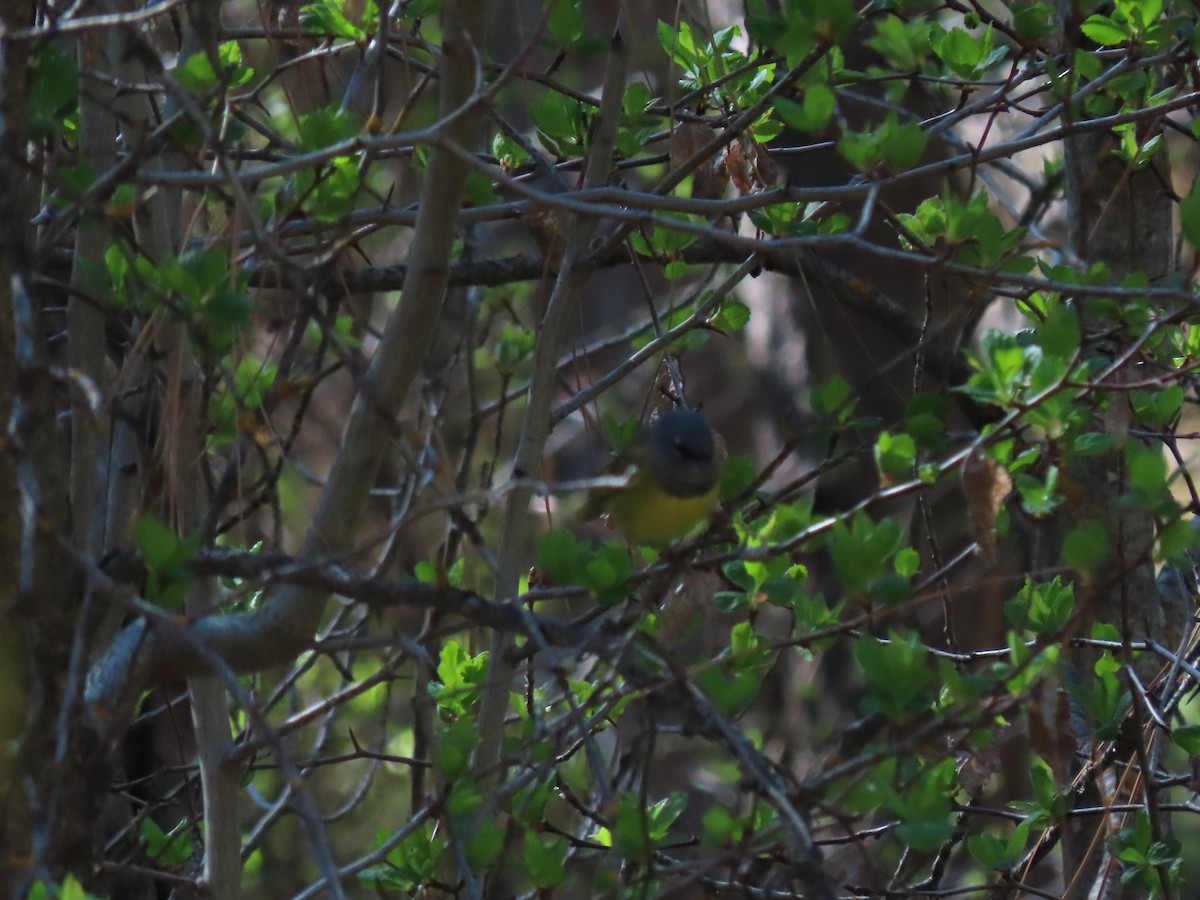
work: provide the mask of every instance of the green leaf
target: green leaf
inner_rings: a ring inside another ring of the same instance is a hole
[[[525,862],[530,878],[536,886],[542,889],[554,888],[564,883],[566,879],[565,865],[569,848],[567,839],[560,835],[540,835],[532,831],[526,831],[524,839],[524,848]]]
[[[720,496],[724,499],[732,499],[742,494],[757,476],[757,470],[752,458],[743,454],[738,454],[728,459],[721,473],[720,488]]]
[[[428,688],[429,694],[435,701],[444,717],[451,720],[464,715],[473,708],[478,698],[486,673],[487,651],[482,651],[474,657],[470,656],[456,640],[450,640],[442,647],[437,672],[440,681],[431,683]]]
[[[782,12],[768,14],[763,6],[752,7],[745,18],[746,30],[755,41],[786,56],[787,67],[795,66],[816,43],[833,48],[859,23],[858,13],[851,0],[807,0],[803,2],[788,2],[782,6]]]
[[[1171,384],[1157,390],[1134,391],[1131,398],[1136,421],[1145,427],[1153,429],[1164,429],[1180,415],[1184,399],[1184,388],[1178,384]]]
[[[768,602],[778,606],[789,607],[793,604],[802,588],[805,579],[804,576],[794,577],[789,574],[768,579],[763,586],[763,592]]]
[[[185,820],[181,821],[168,833],[163,831],[151,817],[141,819],[139,827],[139,840],[149,858],[164,869],[174,869],[188,862],[192,857],[194,851],[191,840],[189,823]]]
[[[814,518],[813,514],[814,498],[811,493],[795,501],[778,505],[773,509],[767,526],[761,533],[773,541],[780,541],[790,539],[811,525]]]
[[[644,82],[636,81],[627,86],[622,101],[623,114],[631,121],[638,121],[655,101],[650,89]],[[649,123],[656,120],[652,117],[648,117]]]
[[[916,71],[922,68],[930,52],[928,20],[914,16],[912,22],[893,14],[875,18],[875,33],[866,38],[865,43],[882,57],[894,71]]]
[[[73,203],[81,200],[86,191],[95,183],[97,176],[94,166],[85,162],[78,165],[67,165],[60,168],[57,172],[58,183],[63,195],[53,200],[58,208],[64,208]],[[89,264],[95,270],[96,260],[79,260]]]
[[[1068,784],[1061,791],[1057,788],[1052,769],[1044,760],[1035,757],[1030,767],[1030,781],[1038,802],[1031,807],[1039,813],[1033,819],[1035,824],[1045,825],[1064,816],[1073,809],[1076,795],[1073,788]]]
[[[60,130],[77,106],[79,75],[74,53],[62,51],[55,43],[47,43],[38,50],[31,64],[32,71],[30,76],[27,101],[28,131],[31,138],[35,140],[46,138]]]
[[[594,591],[603,603],[608,604],[618,601],[624,597],[628,580],[632,572],[632,563],[627,549],[620,541],[605,541],[587,562],[580,583],[584,586]]]
[[[420,893],[420,888],[435,878],[439,869],[441,857],[446,849],[446,842],[444,838],[434,833],[432,826],[425,826],[416,829],[388,853],[386,861],[382,864],[364,869],[357,877],[367,885],[374,886],[377,892],[383,888],[415,894]],[[380,829],[376,836],[375,846],[379,847],[391,837],[391,829]]]
[[[836,108],[836,98],[833,90],[823,84],[814,84],[807,87],[804,94],[803,107],[803,116],[808,128],[815,131],[823,131],[828,125]]]
[[[847,407],[852,409],[854,404],[850,401],[851,391],[850,385],[842,378],[836,376],[827,382],[816,387],[811,393],[810,401],[815,414],[820,417],[829,417],[846,412]]]
[[[875,525],[865,514],[858,514],[849,528],[841,521],[832,530],[829,541],[830,552],[838,572],[851,595],[865,593],[871,583],[883,573],[886,562],[900,548],[902,535],[899,525],[891,518],[885,518]]]
[[[706,667],[697,675],[697,683],[723,715],[733,715],[741,711],[756,695],[761,685],[762,671],[770,662],[771,654],[769,648],[761,647],[758,638],[749,622],[740,622],[731,630],[730,647],[713,666]]]
[[[1180,862],[1182,846],[1175,838],[1168,838],[1161,841],[1157,841],[1151,844],[1147,857],[1148,867],[1169,867]]]
[[[773,14],[750,14],[745,17],[745,26],[750,37],[761,44],[787,56],[789,60],[804,55],[812,46],[814,37],[813,32],[813,24],[807,16],[800,15],[794,6],[789,9],[789,16]]]
[[[1110,17],[1098,14],[1092,14],[1081,24],[1080,29],[1084,35],[1102,46],[1118,46],[1130,40],[1131,36],[1128,29]]]
[[[492,152],[506,172],[517,169],[529,162],[530,158],[529,154],[522,146],[502,132],[498,132],[492,140]]]
[[[1057,797],[1053,773],[1049,765],[1039,758],[1035,758],[1030,765],[1030,781],[1035,795],[1046,812],[1051,813]]]
[[[836,145],[837,152],[859,170],[868,173],[878,168],[893,172],[900,172],[915,166],[922,157],[928,138],[918,122],[900,123],[895,113],[890,113],[880,125],[862,132],[846,131]]]
[[[1009,868],[1015,861],[1010,859],[1007,853],[1005,842],[990,834],[968,835],[966,839],[966,844],[969,854],[986,867],[994,871],[1003,871]]]
[[[497,201],[497,195],[491,178],[483,173],[471,169],[468,173],[464,194],[464,203],[469,206],[485,206]]]
[[[612,832],[613,845],[623,856],[635,860],[645,860],[664,843],[671,826],[687,806],[687,796],[681,791],[674,792],[662,800],[648,806],[644,805],[640,796],[636,792],[628,791],[621,796]]]
[[[915,464],[916,446],[912,436],[906,433],[894,434],[885,431],[878,436],[874,450],[875,461],[883,483],[887,485],[902,482],[912,477]]]
[[[811,594],[801,590],[796,596],[792,604],[792,609],[796,619],[797,627],[802,630],[812,631],[837,625],[842,607],[840,603],[831,607],[822,594]]]
[[[709,324],[727,333],[737,332],[744,328],[750,319],[751,312],[748,306],[738,301],[727,301],[722,303],[716,314],[709,320]]]
[[[535,345],[536,338],[533,332],[512,323],[504,323],[493,353],[495,367],[501,375],[510,376],[515,374],[519,365],[529,358]]]
[[[223,70],[219,73],[214,70],[207,51],[198,51],[177,65],[173,73],[174,77],[184,89],[192,93],[205,93],[213,90],[221,84],[222,77],[227,78],[230,86],[235,87],[245,84],[253,77],[254,70],[243,65],[240,46],[234,40],[220,44],[218,50],[218,57]]]
[[[896,790],[889,789],[888,807],[901,818],[901,825],[897,827],[897,835],[909,846],[925,852],[933,852],[953,834],[955,826],[951,818],[950,796],[955,786],[954,759],[946,759],[921,771],[907,784]]]
[[[1032,42],[1049,36],[1057,30],[1053,9],[1048,3],[1034,2],[1017,2],[1011,4],[1010,9],[1014,29],[1020,37]]]
[[[321,2],[312,3],[300,8],[299,21],[302,28],[313,34],[330,35],[354,41],[364,40],[367,34],[363,29],[348,20],[342,12],[343,4],[335,0],[321,0]]]
[[[1115,445],[1115,440],[1113,436],[1105,432],[1088,432],[1074,436],[1071,445],[1071,452],[1078,456],[1103,454],[1112,450]]]
[[[147,567],[153,569],[164,569],[174,564],[178,559],[181,542],[175,533],[164,525],[151,513],[146,513],[140,517],[134,526],[133,535],[135,543],[142,555]]]
[[[1183,233],[1183,238],[1196,250],[1200,250],[1200,178],[1196,178],[1192,183],[1192,190],[1188,191],[1188,196],[1180,199],[1180,227]]]
[[[955,826],[953,822],[948,820],[929,820],[901,823],[896,829],[896,835],[908,846],[918,851],[930,853],[938,849],[954,834]]]
[[[805,90],[802,102],[798,103],[784,97],[776,97],[773,102],[775,110],[786,125],[797,130],[807,132],[819,132],[825,129],[832,117],[835,107],[836,99],[832,90],[824,84],[809,85]]]
[[[926,393],[916,394],[909,403],[905,412],[904,429],[916,442],[922,448],[934,451],[944,449],[948,444],[946,411],[951,399],[944,393]]]
[[[1102,561],[1108,551],[1109,535],[1103,523],[1095,520],[1090,520],[1076,524],[1063,541],[1062,555],[1065,562],[1072,567],[1084,570],[1093,569]]]
[[[299,117],[298,132],[302,149],[307,150],[317,150],[338,144],[357,136],[360,130],[360,126],[350,111],[339,108],[338,104],[331,104]]]
[[[241,48],[238,42],[232,40],[221,43],[218,48],[219,60],[225,69],[228,82],[230,87],[240,87],[246,84],[253,78],[255,70],[251,67],[244,65]]]
[[[249,325],[252,307],[246,295],[223,289],[214,293],[204,304],[201,310],[201,317],[204,322],[218,331],[235,331]]]
[[[492,868],[504,847],[505,837],[504,829],[489,821],[485,821],[480,826],[478,832],[467,841],[466,855],[471,867],[476,870]]]
[[[548,7],[547,27],[560,48],[568,48],[583,36],[585,21],[581,0],[545,0]]]
[[[745,592],[727,590],[714,592],[711,599],[712,607],[721,613],[729,613],[750,609],[750,598]]]
[[[660,19],[656,26],[657,37],[661,46],[671,60],[683,70],[694,75],[699,75],[710,56],[710,51],[706,46],[697,42],[689,24],[685,21],[678,22],[677,27]]]
[[[472,719],[465,718],[447,725],[442,725],[437,729],[433,763],[438,772],[449,781],[463,778],[468,772],[471,755],[477,743],[477,737]],[[466,794],[458,798],[458,802],[465,803]],[[460,781],[456,785],[466,786],[466,782]]]
[[[651,229],[649,235],[638,233],[631,235],[631,243],[636,251],[643,255],[672,257],[696,241],[696,235],[672,227],[668,224],[655,224]],[[698,225],[702,221],[694,216],[672,213],[665,213],[659,221],[666,223],[673,219]],[[678,322],[690,315],[690,311],[683,309],[677,311]],[[664,321],[664,329],[670,326]],[[669,324],[674,325],[675,320]]]
[[[891,719],[898,720],[910,717],[928,709],[933,699],[934,675],[928,664],[928,652],[915,633],[889,632],[887,641],[864,635],[854,643],[853,654],[868,683],[869,690],[862,704],[865,711],[881,713]]]
[[[1030,820],[1026,819],[1017,826],[1007,841],[990,834],[969,835],[966,839],[966,846],[971,855],[984,866],[998,872],[1003,872],[1012,868],[1020,859],[1026,843],[1031,825]]]
[[[330,161],[321,171],[305,170],[295,176],[295,188],[297,195],[305,197],[304,212],[322,221],[335,222],[345,217],[354,209],[355,199],[362,185],[356,160],[350,157],[339,157]]]
[[[1165,515],[1177,508],[1167,487],[1166,462],[1159,447],[1149,448],[1136,441],[1127,441],[1125,447],[1127,479],[1132,488],[1131,494],[1136,503],[1150,511]]]
[[[1200,756],[1200,724],[1178,726],[1172,729],[1170,733],[1171,742],[1191,756]]]
[[[550,92],[531,105],[529,112],[531,118],[538,130],[539,138],[546,149],[558,158],[565,159],[579,152],[585,143],[587,117],[580,102],[556,92]]]
[[[795,15],[799,9],[812,18],[814,36],[819,42],[825,45],[836,44],[849,34],[859,21],[859,15],[857,7],[853,0],[810,0],[810,2],[794,4],[786,4],[790,14]]]
[[[896,555],[894,562],[894,567],[898,575],[906,578],[910,578],[918,572],[920,567],[920,554],[914,549],[910,547],[906,547],[901,549]]]
[[[706,810],[702,818],[704,833],[703,841],[706,846],[719,846],[728,845],[740,840],[749,826],[749,822],[743,818],[737,818],[727,809],[719,804],[715,804]]]
[[[148,512],[135,523],[133,534],[135,543],[142,554],[147,571],[146,592],[148,599],[165,608],[175,610],[181,607],[193,577],[189,562],[200,544],[200,533],[183,540]]]
[[[403,19],[410,21],[430,17],[435,17],[440,14],[443,5],[442,0],[409,0],[401,8]]]
[[[1200,549],[1200,535],[1194,526],[1199,520],[1190,521],[1180,518],[1163,527],[1158,533],[1158,558],[1190,565],[1190,560],[1184,555],[1191,551]]]
[[[770,649],[761,646],[758,638],[749,622],[738,622],[731,630],[730,639],[730,652],[733,665],[735,669],[758,668],[764,666],[770,659]]]
[[[542,570],[556,583],[571,583],[577,580],[576,575],[581,559],[581,547],[570,533],[562,529],[557,529],[545,533],[538,538],[535,553],[535,560],[538,568]]]
[[[1059,304],[1049,311],[1037,332],[1039,342],[1044,351],[1048,354],[1065,358],[1072,358],[1079,350],[1081,337],[1078,315],[1075,309],[1064,304]]]
[[[1120,732],[1121,726],[1131,702],[1130,692],[1124,689],[1117,675],[1122,667],[1107,650],[1098,659],[1095,665],[1096,677],[1089,686],[1079,685],[1068,685],[1068,690],[1080,703],[1094,724],[1097,737],[1102,740],[1113,740]]]
[[[781,236],[796,234],[814,234],[814,223],[805,220],[805,204],[787,202],[772,204],[748,211],[748,215],[755,228],[768,235]]]
[[[1014,627],[1028,627],[1038,635],[1056,632],[1066,626],[1072,612],[1075,599],[1073,585],[1069,582],[1064,582],[1060,575],[1052,580],[1035,584],[1027,578],[1024,585],[1014,598],[1004,604],[1005,616]]]
[[[57,895],[57,900],[98,900],[95,896],[86,892],[81,884],[73,874],[67,874],[63,880]],[[45,892],[44,882],[39,881],[35,886],[35,891],[30,897],[37,896],[36,888],[41,888],[41,897],[49,897]]]
[[[990,24],[982,35],[974,36],[961,28],[954,28],[948,33],[936,24],[931,28],[929,35],[930,44],[934,51],[950,69],[961,77],[969,80],[978,78],[987,67],[1002,59],[1006,52],[1004,48],[994,48],[993,28]]]
[[[752,570],[749,563],[739,560],[735,560],[725,564],[722,568],[723,574],[731,583],[745,591],[757,591],[762,582],[761,578],[757,577],[760,570]]]
[[[1027,513],[1035,518],[1043,518],[1054,512],[1062,503],[1064,499],[1058,489],[1058,467],[1051,466],[1043,479],[1024,472],[1018,473],[1014,479],[1014,484],[1018,491],[1022,507]]]

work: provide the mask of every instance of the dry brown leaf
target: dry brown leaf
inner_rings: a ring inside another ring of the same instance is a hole
[[[991,558],[995,551],[995,519],[1000,507],[1013,489],[1012,481],[1006,469],[988,458],[977,448],[964,461],[962,472],[963,486],[976,540]]]

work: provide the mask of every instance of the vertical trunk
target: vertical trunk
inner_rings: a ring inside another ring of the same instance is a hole
[[[1128,642],[1162,636],[1168,627],[1154,584],[1153,560],[1154,522],[1149,512],[1120,500],[1130,490],[1125,464],[1130,416],[1129,393],[1116,389],[1107,394],[1108,409],[1098,410],[1096,430],[1105,430],[1116,440],[1112,453],[1076,461],[1066,474],[1067,510],[1051,528],[1053,538],[1044,545],[1051,555],[1037,564],[1058,565],[1061,540],[1076,522],[1102,521],[1109,535],[1109,554],[1102,568],[1089,580],[1077,580],[1077,607],[1082,613],[1076,633],[1087,635],[1093,622],[1115,624]],[[1172,211],[1165,153],[1146,166],[1132,169],[1116,155],[1117,141],[1109,131],[1077,132],[1064,140],[1069,248],[1083,266],[1101,262],[1110,268],[1114,282],[1139,269],[1154,284],[1173,271]],[[1099,880],[1117,878],[1102,865],[1107,837],[1104,821],[1091,817],[1070,819],[1063,827],[1065,897],[1080,898],[1092,895]],[[1070,749],[1087,754],[1095,741],[1080,710],[1055,716],[1059,722],[1070,722],[1073,735],[1060,735],[1059,778],[1067,785],[1079,767]],[[1095,653],[1076,648],[1068,654],[1071,676],[1087,686],[1093,674]],[[1082,330],[1112,326],[1111,317],[1100,323],[1084,299],[1075,305]],[[1067,52],[1075,52],[1076,18],[1064,17]],[[1068,106],[1063,113],[1066,123],[1082,121],[1086,113]],[[1126,370],[1118,369],[1109,379],[1115,386],[1133,378]],[[1139,142],[1145,142],[1158,128],[1153,122],[1148,132],[1139,124]],[[1118,359],[1125,347],[1113,342],[1109,359]],[[1059,703],[1068,702],[1060,691]]]
[[[85,876],[91,871],[95,812],[108,781],[81,703],[84,651],[92,595],[82,590],[78,571],[57,540],[67,530],[68,490],[57,408],[58,387],[52,377],[41,318],[45,289],[35,286],[35,265],[29,224],[36,200],[34,183],[28,176],[26,133],[30,43],[6,40],[0,86],[0,228],[0,388],[0,421],[5,429],[0,457],[0,619],[11,624],[0,637],[0,778],[0,883],[22,898],[34,880],[73,871]],[[0,1],[0,21],[9,29],[26,28],[34,22],[34,4],[28,0]]]

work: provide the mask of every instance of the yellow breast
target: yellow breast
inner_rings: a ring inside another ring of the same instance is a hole
[[[654,543],[667,541],[684,533],[707,518],[712,511],[718,495],[717,484],[707,493],[693,497],[675,497],[665,492],[647,476],[640,474],[634,476],[629,486],[608,500],[606,506],[611,521],[631,541]]]

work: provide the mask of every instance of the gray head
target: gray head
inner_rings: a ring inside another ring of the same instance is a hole
[[[663,413],[647,430],[644,441],[647,462],[656,481],[670,494],[681,497],[699,496],[710,490],[716,482],[719,474],[716,456],[716,439],[706,419],[697,411],[679,408]]]

